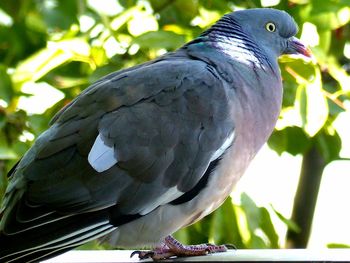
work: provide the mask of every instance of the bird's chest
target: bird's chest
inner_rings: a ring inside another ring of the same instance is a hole
[[[242,90],[240,95],[237,93],[231,107],[231,115],[235,124],[233,144],[228,148],[217,166],[211,174],[206,188],[197,196],[198,212],[191,220],[196,221],[210,213],[221,205],[230,193],[237,182],[244,173],[249,164],[263,144],[266,142],[273,130],[279,114],[281,105],[281,87],[278,82],[275,87],[265,87],[261,85],[261,88],[267,89],[256,94],[256,90]]]

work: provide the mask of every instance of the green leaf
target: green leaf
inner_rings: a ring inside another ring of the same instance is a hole
[[[90,47],[84,39],[80,38],[76,38],[72,39],[54,42],[50,42],[47,47],[39,51],[27,59],[20,63],[13,75],[13,81],[19,85],[24,82],[31,81],[35,81],[39,79],[52,70],[71,60],[90,62],[89,56],[90,54]]]
[[[233,244],[238,248],[244,248],[243,240],[240,234],[237,216],[233,206],[231,197],[228,197],[226,200],[213,214],[211,222],[211,226],[209,238],[209,241],[212,241],[218,244],[228,243]]]
[[[193,244],[208,243],[209,234],[210,228],[212,221],[213,214],[211,214],[200,221],[194,224],[182,229],[178,230],[174,235],[175,238],[179,239],[179,241],[184,243],[185,244]]]
[[[301,5],[306,4],[310,2],[310,0],[289,0],[289,2]]]
[[[98,68],[88,77],[88,81],[89,83],[93,83],[95,82],[99,79],[111,73],[120,69],[120,65],[108,64],[106,65]]]
[[[16,153],[16,152],[11,149],[7,147],[4,147],[0,146],[0,159],[2,160],[17,159],[18,157]]]
[[[5,140],[4,134],[0,133],[0,160],[7,160],[14,159],[18,158],[18,156],[14,150],[9,147]]]
[[[78,24],[77,14],[78,12],[78,1],[66,0],[61,0],[57,1],[38,1],[41,7],[44,20],[50,29],[58,30],[56,29],[66,30],[70,28],[72,24]]]
[[[87,78],[78,78],[63,76],[56,75],[52,75],[48,74],[45,78],[46,82],[47,82],[57,88],[62,89],[70,88],[82,85],[87,85],[89,82]]]
[[[345,248],[349,249],[350,247],[350,245],[348,244],[332,243],[328,244],[327,243],[327,248],[343,248],[347,249]]]
[[[132,7],[131,7],[123,12],[121,13],[111,21],[109,25],[113,31],[117,31],[118,30],[130,20],[133,16],[135,12],[139,12],[139,9],[140,11],[142,7],[141,5],[137,5]]]
[[[279,239],[277,233],[271,220],[270,214],[266,208],[262,207],[260,209],[259,207],[260,215],[260,227],[269,239],[269,247],[272,248],[279,248],[278,239]]]
[[[320,70],[317,68],[315,68],[315,75],[313,81],[305,81],[305,83],[299,85],[297,90],[295,106],[298,110],[301,116],[302,122],[302,126],[306,133],[312,138],[324,125],[328,117],[328,112],[329,112],[327,100],[324,94],[322,87],[322,83]]]
[[[282,130],[275,130],[272,134],[268,140],[268,145],[269,147],[280,155],[284,152],[289,150],[286,150],[288,143],[288,135],[286,129],[288,128],[286,128]]]
[[[0,106],[0,129],[1,131],[6,124],[6,115],[5,110],[3,110]]]
[[[279,248],[278,241],[278,236],[276,231],[271,220],[270,214],[266,208],[262,207],[258,207],[254,202],[247,194],[243,193],[241,196],[241,203],[242,207],[245,211],[251,238],[250,241],[250,247],[255,248]]]
[[[7,73],[6,67],[4,65],[0,65],[0,98],[8,103],[10,103],[11,100],[14,94],[12,83],[11,79]]]
[[[139,45],[143,48],[152,49],[159,49],[163,48],[172,50],[180,47],[185,42],[185,38],[183,35],[179,35],[173,32],[165,31],[158,31],[154,32],[148,32],[134,39],[134,43],[138,44]]]
[[[323,30],[332,29],[336,29],[347,24],[350,20],[350,8],[348,3],[343,3],[340,1],[333,1],[331,5],[328,1],[323,1],[313,0],[313,8],[308,17],[309,22],[316,24],[319,29]]]
[[[299,233],[301,230],[299,226],[293,221],[289,219],[284,216],[279,212],[271,205],[271,207],[279,219],[284,223],[285,223],[288,228],[289,229],[297,233]]]
[[[284,108],[293,106],[295,101],[297,86],[294,79],[292,80],[286,80],[284,76],[282,75],[283,80],[284,78],[283,85],[283,103],[282,103]],[[282,71],[282,73],[284,72],[286,71]]]
[[[174,24],[175,23],[181,25],[186,25],[190,24],[191,20],[198,14],[198,1],[194,0],[185,0],[169,1],[149,0],[150,3],[155,13],[161,14],[159,20],[160,25]]]
[[[309,139],[301,128],[294,126],[290,127],[287,127],[281,130],[276,130],[270,137],[268,141],[269,147],[275,151],[280,155],[284,152],[287,152],[293,155],[302,154],[306,152],[310,145],[310,141]]]
[[[315,76],[315,69],[317,66],[312,63],[306,63],[304,59],[298,57],[296,58],[292,57],[288,55],[283,55],[285,56],[280,57],[279,61],[280,63],[282,76],[284,81],[290,81],[294,83],[296,82],[300,84],[300,82],[305,83],[305,81],[310,81],[314,80]]]
[[[51,118],[51,116],[47,116],[46,114],[42,114],[38,115],[39,114],[35,114],[28,116],[28,119],[30,130],[33,134],[37,136],[49,128],[49,126],[48,124]]]
[[[260,214],[259,209],[251,198],[245,193],[244,192],[241,196],[241,201],[242,207],[243,207],[247,217],[248,222],[248,226],[251,233],[255,233],[254,232],[258,227],[259,229],[259,218]]]
[[[332,35],[332,31],[330,30],[325,30],[318,32],[318,33],[320,40],[320,42],[319,47],[322,48],[325,53],[328,53],[331,45]]]
[[[31,30],[45,34],[47,33],[47,26],[43,20],[40,14],[36,12],[31,12],[27,14],[25,18],[25,22],[28,29]]]
[[[253,234],[250,241],[250,248],[258,249],[262,249],[267,248],[267,246],[263,238],[260,236]]]
[[[339,159],[339,154],[342,146],[341,141],[341,139],[338,134],[335,130],[332,130],[333,134],[331,134],[326,130],[325,129],[318,133],[315,139],[317,144],[316,145],[317,147],[320,151],[323,157],[327,163],[331,162],[331,161]]]
[[[119,2],[118,0],[119,4],[126,8],[132,7],[133,6],[137,4],[137,2],[140,2],[137,0],[119,0]]]
[[[328,57],[324,54],[320,52],[318,54],[321,66],[326,67],[329,72],[330,75],[338,82],[344,92],[345,91],[350,92],[350,84],[349,86],[350,80],[350,76],[346,71],[340,64],[336,57],[332,56],[328,56]]]

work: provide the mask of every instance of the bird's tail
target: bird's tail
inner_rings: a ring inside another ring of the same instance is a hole
[[[90,212],[62,217],[62,215],[59,217],[54,213],[46,215],[44,217],[36,219],[37,222],[16,222],[16,231],[12,231],[12,225],[6,226],[8,230],[9,234],[5,233],[6,229],[0,232],[0,262],[9,262],[13,263],[26,262],[36,262],[50,258],[62,253],[96,238],[100,237],[113,231],[115,227],[109,223],[108,216],[108,210],[101,210],[103,211]],[[23,225],[18,229],[18,223]]]

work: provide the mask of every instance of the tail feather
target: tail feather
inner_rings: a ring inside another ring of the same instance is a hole
[[[71,249],[89,241],[97,238],[109,233],[117,228],[109,223],[109,215],[108,210],[101,210],[103,211],[90,212],[74,215],[67,217],[63,217],[58,220],[19,232],[11,234],[0,233],[0,262],[9,262],[13,263],[20,262],[35,262],[39,260],[45,260],[65,251]]]

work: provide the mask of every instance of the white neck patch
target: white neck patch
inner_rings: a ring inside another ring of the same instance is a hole
[[[257,68],[260,68],[265,69],[265,65],[262,62],[250,48],[245,44],[244,40],[238,38],[220,37],[217,41],[215,45],[223,52],[229,56],[242,63],[248,65],[252,65]]]

